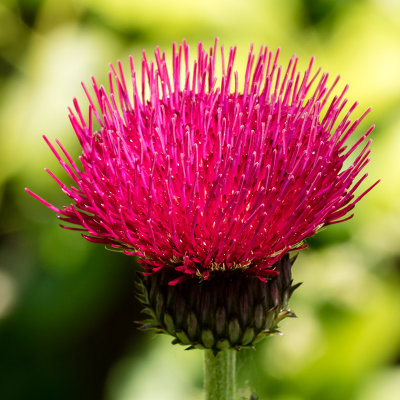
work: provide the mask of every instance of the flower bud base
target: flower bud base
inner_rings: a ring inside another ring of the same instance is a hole
[[[277,325],[283,318],[296,316],[288,308],[288,302],[292,293],[299,285],[292,285],[291,270],[294,258],[290,259],[288,254],[273,266],[281,273],[265,282],[256,277],[248,276],[242,271],[224,271],[214,272],[209,279],[201,281],[195,277],[174,285],[168,284],[177,277],[177,271],[165,269],[149,276],[142,276],[138,284],[138,297],[145,307],[144,311],[150,318],[141,323],[141,329],[145,330],[152,329],[160,333],[165,333],[174,337],[173,343],[185,345],[190,349],[195,348],[210,349],[216,352],[222,349],[251,347],[265,336],[277,333]]]

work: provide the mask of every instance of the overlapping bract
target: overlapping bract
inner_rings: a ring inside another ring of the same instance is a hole
[[[70,110],[70,120],[82,147],[81,168],[77,166],[59,142],[65,161],[46,139],[61,164],[74,181],[73,186],[68,187],[49,172],[73,201],[71,205],[60,209],[35,196],[59,214],[62,220],[81,227],[85,232],[84,237],[93,242],[107,243],[128,253],[140,254],[143,265],[152,273],[169,265],[182,272],[182,277],[195,275],[207,278],[212,271],[238,269],[262,278],[276,273],[271,266],[290,250],[306,247],[302,241],[324,226],[351,218],[350,210],[374,185],[355,198],[354,192],[366,177],[360,173],[368,162],[371,128],[350,147],[346,143],[368,111],[352,123],[349,118],[356,105],[345,111],[347,86],[335,97],[332,92],[338,81],[328,84],[328,74],[312,73],[313,58],[303,75],[296,71],[297,57],[293,56],[285,72],[277,63],[279,51],[275,54],[263,47],[257,56],[250,51],[243,84],[233,67],[236,49],[231,49],[226,60],[221,47],[221,73],[218,79],[216,58],[219,51],[217,44],[207,53],[199,43],[197,57],[192,66],[189,60],[189,48],[184,41],[180,46],[173,45],[172,72],[168,71],[165,53],[155,52],[155,62],[149,62],[143,52],[140,78],[130,57],[130,80],[129,85],[119,62],[118,71],[111,67],[109,94],[93,80],[94,97],[85,88],[89,101],[89,111],[86,120],[75,100],[75,111]],[[100,126],[97,131],[93,125],[95,119]],[[351,162],[344,168],[344,162],[350,158]]]

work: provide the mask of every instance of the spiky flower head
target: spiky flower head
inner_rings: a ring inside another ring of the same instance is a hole
[[[239,269],[250,275],[266,277],[276,274],[271,267],[289,251],[306,247],[303,241],[324,226],[352,218],[349,213],[355,205],[373,186],[355,198],[354,193],[366,176],[360,174],[369,160],[369,136],[373,126],[349,148],[347,141],[369,110],[353,122],[349,119],[357,104],[345,111],[347,86],[336,96],[331,95],[340,78],[328,84],[328,73],[312,72],[313,58],[304,74],[296,71],[297,57],[292,57],[285,71],[278,64],[279,49],[275,55],[266,47],[262,47],[257,56],[250,50],[244,80],[233,69],[236,48],[231,48],[227,59],[221,46],[221,61],[217,64],[218,43],[208,52],[199,43],[197,58],[191,66],[188,45],[184,42],[178,47],[173,45],[172,70],[168,70],[166,55],[157,48],[154,62],[149,62],[144,52],[139,77],[131,56],[129,75],[124,76],[120,61],[117,70],[112,66],[109,75],[109,93],[93,79],[94,97],[83,86],[89,101],[88,113],[83,113],[74,99],[75,111],[70,110],[70,120],[82,147],[81,166],[77,166],[58,141],[66,162],[45,137],[45,139],[62,166],[73,180],[75,185],[69,187],[48,171],[72,201],[71,205],[59,208],[42,201],[58,214],[61,220],[80,227],[89,241],[105,243],[131,254],[139,254],[142,265],[150,272],[172,267],[181,273],[180,279],[189,276],[208,277],[214,271]]]
[[[376,183],[356,197],[355,192],[367,175],[361,172],[369,161],[371,128],[348,144],[356,129],[369,110],[353,121],[349,119],[358,103],[347,108],[346,86],[333,96],[339,77],[328,83],[328,74],[313,70],[313,58],[304,73],[297,72],[297,57],[293,55],[286,70],[278,65],[279,49],[275,54],[264,46],[257,55],[250,49],[244,79],[234,71],[235,48],[231,48],[227,56],[216,43],[207,53],[200,42],[195,61],[191,64],[188,44],[173,45],[171,69],[167,65],[167,56],[156,48],[155,61],[149,62],[144,52],[138,74],[131,56],[129,75],[124,75],[120,61],[117,68],[111,66],[108,91],[93,80],[93,95],[83,86],[89,102],[88,111],[83,113],[76,100],[69,117],[82,148],[79,167],[58,141],[61,153],[45,138],[61,165],[74,181],[72,186],[64,184],[52,172],[48,171],[73,203],[60,209],[27,190],[54,211],[68,224],[64,228],[84,231],[83,237],[92,242],[108,244],[130,255],[137,254],[146,274],[156,276],[153,281],[143,281],[142,298],[153,319],[150,325],[172,334],[183,344],[189,336],[194,344],[213,349],[226,338],[231,346],[251,344],[261,332],[274,329],[292,291],[288,252],[305,248],[304,240],[325,226],[350,219],[355,205]],[[221,297],[211,295],[207,285],[200,288],[198,301],[188,300],[192,308],[181,322],[179,305],[187,294],[193,292],[191,283],[182,282],[191,278],[203,283],[214,277],[227,280],[222,286],[235,297],[234,306],[225,308],[226,319],[217,321]],[[243,314],[243,304],[262,305],[262,317],[251,307]],[[181,282],[179,294],[165,288]],[[267,285],[260,289],[250,280],[255,278]],[[202,295],[215,299],[210,303]],[[284,277],[277,277],[284,268]],[[265,294],[256,299],[256,292]]]

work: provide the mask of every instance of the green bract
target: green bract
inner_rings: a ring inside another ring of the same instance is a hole
[[[201,281],[195,278],[188,279],[176,285],[168,284],[177,277],[177,271],[165,269],[149,276],[141,277],[138,286],[138,298],[145,305],[144,312],[150,317],[142,322],[142,330],[152,329],[159,333],[169,334],[174,337],[173,343],[185,345],[190,349],[195,348],[210,349],[215,352],[229,348],[240,349],[246,347],[251,347],[262,338],[271,334],[278,333],[277,328],[279,321],[286,317],[296,316],[288,309],[288,301],[292,293],[300,284],[292,285],[291,270],[294,260],[287,254],[273,266],[280,274],[264,282],[256,277],[249,276],[240,271],[235,271],[214,273],[210,279]]]

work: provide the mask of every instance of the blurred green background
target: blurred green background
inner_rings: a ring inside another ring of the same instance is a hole
[[[107,82],[108,63],[121,59],[126,67],[129,53],[138,61],[143,47],[151,54],[156,45],[169,52],[172,42],[187,38],[193,50],[200,39],[208,47],[217,35],[225,47],[238,45],[237,68],[241,71],[251,42],[282,48],[281,63],[285,66],[293,52],[299,55],[302,68],[314,54],[318,65],[335,76],[341,73],[343,85],[350,82],[349,100],[361,102],[357,116],[370,106],[374,109],[362,129],[375,122],[373,158],[368,168],[371,185],[379,176],[383,182],[358,205],[354,220],[328,228],[311,240],[309,249],[301,253],[294,269],[295,280],[305,282],[293,297],[292,308],[300,318],[282,323],[283,336],[267,339],[253,352],[240,352],[238,369],[242,399],[248,399],[256,392],[260,399],[283,400],[396,400],[400,398],[400,111],[400,0],[286,0],[282,1],[240,0],[167,1],[157,0],[3,0],[0,4],[0,385],[0,400],[40,399],[129,400],[193,400],[202,398],[202,354],[171,346],[167,337],[148,335],[137,331],[134,321],[140,319],[140,307],[134,297],[134,260],[83,240],[78,233],[61,230],[53,213],[27,195],[22,188],[27,186],[60,207],[67,200],[43,168],[47,167],[61,174],[55,159],[41,138],[44,132],[50,139],[59,138],[75,157],[80,152],[67,116],[67,109],[75,95],[84,104],[80,81],[90,84],[91,74],[101,82]]]

